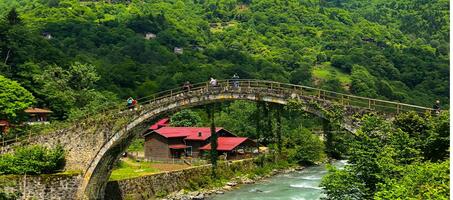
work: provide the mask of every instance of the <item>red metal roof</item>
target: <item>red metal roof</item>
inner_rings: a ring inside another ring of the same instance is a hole
[[[207,139],[211,136],[210,129],[209,127],[163,127],[161,128],[153,131],[167,138],[185,137],[185,140],[202,140],[202,141]],[[216,132],[217,132],[224,128],[216,128]]]
[[[169,118],[164,118],[160,120],[154,124],[148,129],[151,130],[155,130],[160,128],[163,127],[167,126],[169,122]]]
[[[169,148],[172,149],[185,149],[189,147],[183,144],[177,144],[175,145],[169,145]]]
[[[232,150],[239,145],[249,139],[245,137],[219,137],[218,140],[218,145],[217,150],[222,151],[230,151]],[[211,150],[211,145],[210,143],[206,145],[198,149],[203,150]]]

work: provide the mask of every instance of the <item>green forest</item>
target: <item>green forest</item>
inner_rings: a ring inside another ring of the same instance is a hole
[[[24,105],[50,108],[54,113],[53,117],[61,120],[79,116],[87,110],[95,110],[112,102],[124,101],[128,96],[139,98],[160,91],[181,86],[186,80],[193,83],[205,81],[212,77],[226,79],[237,73],[241,78],[271,80],[311,86],[363,96],[402,102],[431,107],[436,99],[440,100],[443,108],[449,108],[449,4],[447,0],[428,1],[424,0],[389,0],[371,1],[347,0],[309,0],[305,1],[245,0],[116,0],[104,1],[52,0],[5,0],[0,2],[0,78],[18,83],[33,96],[22,100]],[[18,96],[14,93],[8,93],[0,101],[8,102]],[[2,117],[15,118],[13,112],[1,112]],[[182,48],[183,52],[174,52],[174,48]],[[10,111],[14,105],[7,105],[5,109]]]
[[[53,111],[52,122],[69,121],[113,105],[125,104],[128,97],[141,98],[163,90],[181,87],[186,80],[192,83],[208,81],[210,77],[229,80],[235,73],[242,79],[261,79],[310,86],[338,92],[429,107],[440,99],[442,109],[449,110],[449,0],[167,0],[1,0],[0,5],[0,117],[19,125],[25,116],[23,111],[30,106],[48,108]],[[332,167],[321,183],[328,199],[449,199],[449,111],[444,111],[438,115],[409,113],[398,115],[392,123],[374,115],[360,116],[361,128],[354,135],[340,130],[335,125],[299,112],[297,107],[238,101],[213,106],[215,123],[239,135],[255,139],[286,156],[286,161],[301,164],[316,164],[332,158],[348,159],[349,164],[343,171]],[[61,149],[52,150],[39,147],[24,148],[19,153],[0,156],[0,174],[51,173],[60,169],[64,154]],[[170,114],[174,126],[210,126],[205,107],[192,109]],[[41,160],[31,165],[21,160],[33,159],[28,154],[40,155]],[[337,133],[327,135],[327,143],[318,137],[317,130]],[[140,149],[142,145],[137,139],[131,147]]]

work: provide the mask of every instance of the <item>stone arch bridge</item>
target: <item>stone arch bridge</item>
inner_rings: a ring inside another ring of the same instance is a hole
[[[76,199],[102,199],[107,182],[114,164],[129,145],[133,138],[147,130],[150,123],[165,112],[222,101],[239,100],[259,101],[286,105],[291,101],[297,101],[301,103],[303,111],[325,118],[323,110],[328,110],[340,106],[343,110],[341,126],[352,133],[359,126],[354,120],[354,115],[359,115],[370,112],[378,112],[390,118],[397,113],[409,111],[425,112],[432,109],[423,107],[394,102],[355,96],[303,86],[269,81],[253,80],[222,80],[214,87],[206,83],[195,84],[189,91],[182,91],[181,88],[165,91],[139,100],[140,108],[135,111],[120,109],[114,109],[91,116],[68,127],[46,134],[37,135],[19,143],[26,144],[40,144],[48,146],[62,145],[67,153],[67,161],[65,169],[81,171],[83,176],[79,183]]]

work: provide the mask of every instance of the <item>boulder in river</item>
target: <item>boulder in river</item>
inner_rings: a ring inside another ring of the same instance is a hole
[[[234,181],[230,182],[229,182],[225,185],[233,187],[237,185],[238,183]]]

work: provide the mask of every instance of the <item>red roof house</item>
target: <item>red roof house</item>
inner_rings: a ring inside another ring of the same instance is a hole
[[[248,138],[244,137],[219,137],[217,142],[218,142],[217,150],[220,151],[230,151],[237,147],[248,140],[249,140]],[[203,150],[211,150],[211,145],[210,143],[206,145],[198,149]],[[251,140],[247,142],[249,142],[254,143]]]
[[[145,157],[150,160],[162,160],[174,158],[179,158],[183,156],[199,157],[199,148],[209,143],[209,139],[211,136],[210,127],[170,127],[166,126],[158,129],[154,129],[156,124],[155,124],[150,127],[149,131],[144,134],[145,140]],[[222,128],[216,128],[217,137],[236,137],[235,135]]]
[[[169,124],[169,120],[170,122],[169,118],[165,118],[160,120],[154,124],[148,129],[153,130],[154,130],[158,129],[162,127],[168,126]]]
[[[218,143],[217,148],[219,155],[222,154],[227,155],[227,158],[236,158],[243,157],[248,153],[253,153],[258,147],[257,148],[257,143],[245,137],[219,137],[217,143]],[[207,151],[211,150],[211,143],[210,143],[198,149],[202,151]]]

